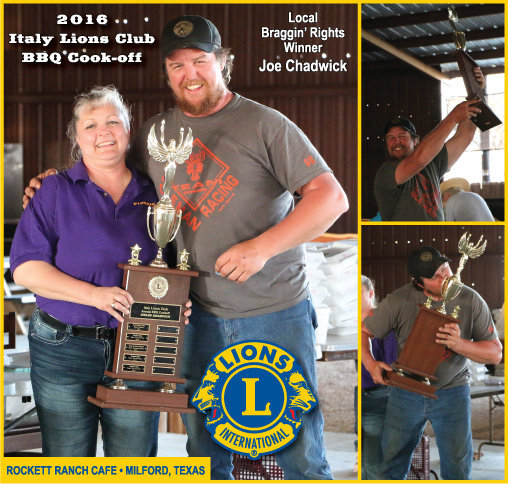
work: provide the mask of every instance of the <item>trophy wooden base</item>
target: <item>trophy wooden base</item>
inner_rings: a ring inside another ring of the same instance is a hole
[[[501,121],[486,103],[482,100],[478,99],[478,102],[473,105],[481,110],[481,113],[479,113],[474,117],[470,118],[473,123],[483,132],[501,124]],[[468,100],[475,99],[474,97],[472,98],[467,98]]]
[[[429,383],[437,379],[435,375],[436,371],[446,354],[446,347],[436,342],[436,335],[440,328],[447,323],[461,323],[459,320],[418,303],[420,308],[408,338],[397,361],[392,364],[394,372],[388,372],[386,377],[388,385],[398,387],[421,394],[428,397],[436,399],[435,390]]]
[[[124,389],[116,389],[102,385],[98,385],[95,397],[89,396],[88,401],[102,408],[119,408],[131,410],[137,410],[167,412],[190,413],[195,412],[195,409],[189,407],[188,395],[181,392],[167,393],[150,390]]]
[[[408,375],[401,375],[395,371],[387,373],[386,378],[388,385],[400,388],[414,392],[430,398],[437,399],[437,396],[435,396],[435,388],[428,384],[417,380],[412,378]]]
[[[482,111],[474,117],[470,118],[473,123],[483,132],[501,124],[502,122],[485,102],[483,92],[478,84],[474,75],[474,68],[479,66],[464,50],[460,49],[451,54],[456,58],[459,68],[467,93],[467,100],[478,99],[478,103],[473,105]]]
[[[137,265],[118,264],[124,270],[123,287],[130,292],[134,300],[129,312],[118,326],[116,334],[115,352],[111,370],[105,371],[105,375],[118,380],[136,380],[166,383],[184,383],[185,379],[181,378],[180,370],[184,344],[185,322],[185,304],[188,298],[191,277],[197,277],[199,272]],[[95,396],[89,396],[88,401],[102,408],[119,408],[137,410],[188,413],[196,411],[189,407],[189,396],[183,392],[130,389],[127,382],[126,388],[98,385]]]

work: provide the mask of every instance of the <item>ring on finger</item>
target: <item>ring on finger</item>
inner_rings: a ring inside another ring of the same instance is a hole
[[[114,301],[111,305],[112,308],[115,309],[116,309],[116,304]]]

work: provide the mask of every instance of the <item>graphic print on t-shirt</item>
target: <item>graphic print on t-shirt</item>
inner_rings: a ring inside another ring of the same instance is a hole
[[[172,186],[171,200],[176,209],[182,209],[182,223],[186,223],[195,232],[201,224],[202,217],[211,218],[216,213],[222,211],[235,195],[235,190],[240,182],[233,175],[229,174],[230,166],[211,152],[197,137],[193,144],[193,151],[185,163],[185,175],[184,179],[180,170],[178,174],[178,181],[185,179],[184,183],[179,184],[175,182]],[[161,194],[164,180],[163,175],[158,188]]]
[[[439,211],[439,202],[440,194],[438,188],[431,183],[430,180],[421,173],[417,173],[414,178],[415,184],[413,189],[411,195],[416,201],[425,211],[430,216],[436,219]]]

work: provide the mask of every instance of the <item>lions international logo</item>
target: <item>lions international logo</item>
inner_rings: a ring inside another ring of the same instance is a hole
[[[161,276],[156,276],[149,281],[148,285],[148,289],[151,296],[156,299],[160,299],[165,296],[169,289],[169,285],[167,279]]]
[[[200,386],[192,398],[192,404],[207,416],[206,425],[214,440],[223,447],[236,453],[245,455],[254,460],[265,454],[276,452],[290,444],[296,438],[301,426],[301,416],[316,406],[316,398],[310,390],[296,359],[282,347],[263,341],[245,341],[230,346],[214,356],[206,371]]]

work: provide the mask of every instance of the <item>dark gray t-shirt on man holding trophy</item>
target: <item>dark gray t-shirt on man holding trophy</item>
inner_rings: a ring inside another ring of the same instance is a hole
[[[424,304],[428,298],[423,292],[415,288],[412,283],[408,283],[390,294],[381,302],[370,317],[366,318],[363,322],[369,331],[377,338],[383,338],[393,331],[397,339],[399,356],[411,331],[419,310],[418,303]],[[497,332],[493,322],[489,308],[479,294],[468,286],[464,286],[457,297],[446,304],[446,314],[451,314],[455,306],[460,305],[458,320],[462,338],[476,341],[497,339]],[[450,388],[468,383],[469,379],[468,365],[470,360],[444,347],[443,352],[443,361],[438,367],[435,374],[437,380],[431,384],[437,389]],[[434,301],[431,309],[437,309],[442,306],[442,301]]]
[[[281,221],[293,210],[296,190],[321,174],[331,171],[321,156],[301,130],[281,113],[236,94],[233,99],[221,110],[204,118],[187,116],[179,109],[170,109],[149,119],[143,126],[136,139],[132,155],[144,160],[160,197],[165,165],[150,158],[147,147],[147,136],[152,125],[156,122],[156,132],[159,137],[161,121],[165,120],[165,140],[175,139],[178,144],[180,127],[187,133],[190,127],[194,138],[193,152],[185,163],[177,166],[171,194],[173,205],[183,210],[181,227],[175,239],[177,251],[184,249],[190,252],[189,263],[192,269],[200,271],[202,276],[191,281],[191,295],[199,305],[212,314],[228,319],[254,316],[278,311],[291,307],[308,296],[308,284],[305,272],[305,255],[303,246],[296,247],[270,259],[263,269],[241,285],[236,285],[214,273],[214,263],[221,254],[236,243],[253,238]]]

